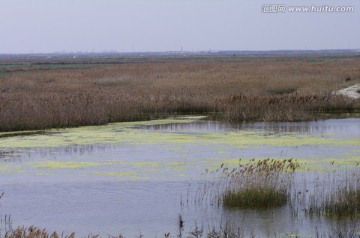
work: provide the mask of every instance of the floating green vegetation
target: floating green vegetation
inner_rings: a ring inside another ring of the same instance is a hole
[[[84,162],[66,161],[45,161],[43,162],[38,162],[35,167],[38,169],[78,169],[86,167],[92,167],[100,165],[98,163],[90,162]]]
[[[148,121],[116,123],[100,126],[88,126],[75,128],[61,129],[55,129],[49,130],[44,134],[37,131],[31,132],[32,131],[20,132],[28,136],[14,136],[2,138],[0,148],[19,148],[42,147],[50,147],[67,146],[75,144],[81,144],[79,145],[99,143],[107,144],[112,143],[128,143],[151,144],[166,142],[169,135],[164,135],[160,133],[150,132],[144,133],[144,131],[138,129],[145,126],[169,124],[188,123],[205,118],[202,116],[191,117],[176,119],[169,119]],[[182,141],[185,142],[190,140],[185,136],[178,142]],[[17,131],[13,133],[4,133],[2,134],[16,135]]]
[[[0,165],[0,172],[2,173],[6,173],[10,174],[15,173],[22,172],[22,168],[19,166],[10,165],[2,163]]]
[[[184,162],[171,162],[167,164],[168,166],[177,167],[181,167],[186,166],[186,163]]]
[[[19,136],[25,136],[34,135],[43,134],[47,132],[40,130],[41,131],[36,131],[36,130],[34,131],[22,131],[6,132],[0,132],[0,138],[10,137]]]
[[[179,123],[191,123],[204,117],[190,117],[192,118],[158,120],[138,122],[133,122],[117,123],[101,126],[89,126],[76,128],[62,129],[55,129],[47,131],[47,133],[25,132],[32,135],[22,136],[16,136],[1,138],[1,143],[0,148],[20,148],[43,147],[53,147],[74,145],[101,144],[121,143],[126,144],[190,144],[194,143],[208,145],[223,145],[241,148],[256,148],[262,146],[305,146],[309,145],[334,146],[358,146],[358,138],[344,139],[329,137],[322,137],[314,135],[301,135],[294,133],[288,133],[280,136],[270,135],[266,135],[262,132],[256,131],[243,131],[224,133],[203,133],[197,134],[187,133],[164,133],[148,130],[143,130],[140,128],[152,125],[157,125]]]

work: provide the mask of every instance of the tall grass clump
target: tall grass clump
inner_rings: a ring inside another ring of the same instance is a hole
[[[299,163],[295,159],[276,160],[268,158],[268,159],[257,161],[253,159],[248,163],[232,170],[225,170],[225,175],[228,181],[228,186],[223,195],[223,205],[226,207],[253,208],[269,208],[282,206],[286,204],[288,200],[293,179],[292,176],[295,170],[299,167]]]
[[[305,210],[307,215],[314,215],[328,217],[326,218],[339,219],[358,218],[360,215],[360,172],[358,167],[353,167],[355,168],[330,171],[315,171],[312,176],[308,171],[302,187],[300,183],[297,189],[305,191],[307,192],[297,195],[297,200],[299,204],[303,204],[303,210]],[[309,177],[313,177],[312,183],[306,182]]]
[[[330,188],[327,194],[323,199],[320,209],[327,217],[334,217],[338,218],[347,217],[360,217],[360,172],[358,166],[352,169],[348,169],[344,171],[338,171],[331,173],[331,178],[327,181],[331,181],[333,186],[329,186]]]
[[[338,191],[327,201],[326,202],[324,207],[325,213],[326,215],[331,216],[341,217],[346,216],[360,216],[360,190],[349,190],[343,189]]]

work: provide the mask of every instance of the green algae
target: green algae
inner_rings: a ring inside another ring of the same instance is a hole
[[[150,132],[144,132],[131,127],[118,132],[116,126],[110,128],[95,128],[67,129],[60,133],[51,136],[43,135],[37,135],[26,137],[19,137],[3,138],[0,148],[58,147],[62,146],[94,144],[109,144],[113,143],[134,144],[190,144],[195,143],[209,145],[215,144],[226,145],[241,148],[254,148],[265,145],[270,146],[304,146],[308,145],[347,146],[357,146],[359,142],[356,139],[342,140],[331,138],[325,138],[313,136],[297,136],[265,137],[261,134],[255,132],[251,133],[241,133],[219,134],[211,133],[198,135],[188,134],[177,134]]]
[[[172,163],[167,163],[167,166],[177,167],[181,167],[186,166],[186,163],[184,162],[170,162]]]
[[[353,139],[341,139],[329,137],[323,137],[312,135],[301,135],[294,133],[288,133],[282,136],[266,135],[257,131],[244,131],[224,133],[206,133],[196,134],[164,133],[153,131],[142,130],[141,127],[152,125],[158,125],[176,123],[189,123],[199,119],[199,116],[190,120],[178,119],[157,120],[142,122],[135,122],[117,123],[101,126],[92,126],[54,130],[50,130],[49,133],[24,136],[17,136],[2,138],[0,148],[21,148],[44,147],[55,147],[77,145],[104,144],[120,143],[125,144],[170,144],[175,145],[196,143],[206,145],[225,145],[240,148],[256,148],[264,145],[269,146],[305,146],[309,145],[330,146],[358,146],[359,142],[357,138]],[[175,151],[181,149],[174,147]]]
[[[310,154],[306,157],[295,157],[301,165],[300,170],[309,170],[332,169],[360,164],[358,149],[359,143],[357,138],[345,139],[327,135],[307,135],[289,132],[285,134],[270,135],[260,131],[252,130],[244,130],[228,132],[200,133],[190,133],[162,132],[145,128],[149,126],[184,123],[189,123],[199,120],[205,117],[186,117],[172,119],[137,122],[115,123],[102,126],[91,126],[75,128],[50,130],[45,133],[37,133],[24,136],[0,137],[0,150],[17,152],[35,150],[39,148],[74,147],[80,146],[109,145],[115,144],[124,146],[131,145],[141,146],[146,145],[165,145],[169,152],[177,154],[184,154],[183,161],[171,161],[179,158],[163,160],[156,160],[156,156],[150,161],[128,158],[124,161],[121,156],[115,160],[108,160],[105,156],[93,159],[72,156],[71,161],[43,161],[32,163],[33,167],[44,171],[54,169],[72,169],[91,168],[92,174],[96,176],[96,172],[103,173],[98,169],[109,170],[103,166],[109,167],[114,166],[118,169],[133,169],[153,178],[158,177],[167,177],[171,172],[173,176],[188,169],[192,171],[196,170],[202,172],[206,168],[211,170],[219,168],[223,163],[229,166],[239,166],[239,158],[230,158],[232,149],[252,149],[268,147],[294,147],[298,148],[310,146],[327,147],[342,147],[351,149],[336,158],[330,158],[325,155],[321,157]],[[191,149],[193,145],[219,148],[215,156],[211,153],[199,159],[193,158]],[[254,157],[242,158],[241,163],[246,163]],[[287,157],[270,157],[277,160],[290,159]],[[255,157],[256,160],[266,159],[266,157]],[[112,171],[108,176],[116,176]],[[131,175],[135,179],[142,176]],[[0,170],[0,172],[7,171],[7,169]],[[334,165],[330,166],[334,160]]]
[[[88,126],[76,128],[58,129],[49,130],[46,134],[34,132],[34,134],[26,136],[16,136],[1,138],[0,148],[20,148],[43,147],[51,147],[68,146],[76,144],[81,145],[100,143],[104,144],[115,143],[134,143],[136,140],[139,143],[158,143],[166,140],[166,138],[157,138],[159,133],[145,133],[139,129],[140,127],[156,125],[179,123],[189,123],[204,118],[199,116],[191,119],[173,119],[159,120],[135,122],[114,123],[112,124],[100,126]]]
[[[105,126],[76,128],[69,129],[57,130],[56,134],[49,135],[43,134],[34,135],[23,137],[13,137],[1,138],[1,143],[0,148],[14,148],[59,147],[78,145],[105,144],[112,144],[116,143],[127,144],[147,145],[154,144],[169,144],[176,145],[185,144],[212,145],[224,145],[239,148],[255,148],[264,146],[270,146],[274,147],[278,146],[289,147],[314,145],[323,146],[356,146],[360,143],[355,139],[346,139],[327,138],[310,135],[265,136],[261,133],[248,131],[244,132],[234,132],[225,134],[217,133],[189,134],[162,133],[150,131],[145,131],[132,126],[142,126],[148,124],[170,123],[174,120],[166,120],[164,121],[158,120],[153,122],[121,123],[113,124]],[[181,151],[186,153],[186,150]]]
[[[0,166],[0,173],[7,173],[9,174],[14,173],[18,173],[23,171],[23,169],[19,166],[9,165],[1,163]]]
[[[42,161],[44,162],[39,162],[35,163],[35,168],[40,169],[80,169],[86,167],[92,167],[100,165],[98,163],[90,162],[84,162],[66,161]]]
[[[0,138],[10,137],[17,136],[27,136],[32,135],[43,134],[46,132],[44,131],[40,131],[36,130],[34,131],[22,131],[6,132],[0,132]]]

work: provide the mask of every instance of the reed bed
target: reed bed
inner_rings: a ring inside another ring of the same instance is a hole
[[[304,164],[300,165],[296,159],[278,160],[271,159],[259,160],[252,159],[249,163],[239,159],[239,166],[234,168],[221,165],[218,169],[205,173],[207,182],[201,184],[195,197],[195,206],[207,203],[212,206],[216,205],[224,208],[229,213],[226,217],[226,225],[210,229],[209,233],[222,238],[224,234],[232,234],[236,237],[263,237],[257,233],[251,234],[251,230],[243,231],[244,227],[239,222],[242,213],[246,214],[250,211],[259,212],[264,212],[274,208],[274,212],[283,209],[283,216],[300,221],[309,219],[314,223],[319,222],[315,229],[307,231],[307,235],[311,234],[315,237],[359,237],[360,227],[360,172],[358,163],[343,165],[332,162],[321,170],[307,170]],[[290,234],[288,236],[301,237],[301,234]],[[273,237],[283,237],[275,232]],[[224,227],[231,228],[231,230],[224,230]]]
[[[101,65],[77,62],[76,67],[71,67],[71,59],[63,59],[62,64],[51,67],[43,62],[39,65],[33,59],[25,59],[19,64],[0,72],[0,131],[30,130],[34,129],[39,130],[51,128],[106,124],[111,122],[145,120],[179,114],[205,114],[216,115],[218,119],[233,121],[253,120],[268,121],[290,121],[312,119],[319,117],[315,112],[346,111],[355,111],[360,109],[360,100],[352,100],[331,94],[335,90],[354,84],[360,83],[360,59],[356,57],[340,57],[330,60],[325,56],[314,61],[309,57],[297,57],[281,59],[274,57],[253,59],[244,57],[241,61],[231,61],[231,57],[208,59],[204,62],[187,60],[167,61],[154,59],[147,61],[117,63]],[[2,60],[2,64],[6,65],[6,61]]]
[[[357,165],[356,167],[341,170],[329,171],[328,170],[312,172],[310,175],[313,179],[311,182],[302,180],[298,181],[298,189],[296,194],[294,195],[296,204],[295,206],[301,206],[300,210],[304,210],[307,215],[311,216],[315,215],[322,216],[333,219],[357,219],[360,215],[360,171]],[[309,172],[305,175],[309,177]]]
[[[276,207],[285,205],[287,202],[290,194],[290,190],[293,183],[292,175],[299,166],[298,162],[292,159],[284,160],[275,160],[270,158],[265,160],[255,161],[254,159],[247,163],[229,171],[228,169],[223,170],[224,174],[227,179],[227,187],[222,199],[224,207],[255,208],[261,209]]]
[[[249,162],[232,169],[223,166],[214,173],[222,172],[221,182],[222,186],[217,185],[219,196],[220,204],[226,207],[250,208],[254,209],[272,208],[287,205],[291,208],[292,214],[297,216],[304,211],[306,215],[338,219],[358,218],[360,215],[360,172],[358,164],[350,168],[332,169],[331,167],[323,170],[307,171],[297,171],[300,166],[298,161],[294,159],[276,160],[268,158],[268,159],[257,161],[253,159]]]
[[[201,205],[205,203],[212,205],[223,206],[229,208],[256,209],[273,208],[286,205],[290,208],[291,212],[294,217],[313,216],[323,217],[333,219],[339,219],[358,218],[360,215],[360,172],[358,163],[350,166],[340,166],[333,162],[329,166],[321,170],[312,170],[304,169],[296,159],[291,159],[277,160],[269,158],[264,160],[257,160],[253,159],[248,162],[239,159],[239,166],[234,168],[228,167],[224,164],[214,171],[207,171],[204,183],[200,184],[194,197],[194,205]],[[187,201],[192,199],[187,198]]]
[[[347,215],[356,216],[360,216],[360,190],[352,190],[348,191],[345,189],[341,190],[339,190],[335,195],[334,197],[331,197],[331,199],[325,203],[324,209],[325,213],[326,214],[330,216],[349,216]]]

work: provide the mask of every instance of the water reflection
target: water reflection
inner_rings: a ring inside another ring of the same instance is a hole
[[[360,133],[360,119],[339,119],[337,120],[325,120],[302,122],[271,122],[241,123],[233,123],[213,121],[199,121],[191,123],[181,124],[166,124],[145,126],[141,128],[148,131],[154,131],[174,133],[188,133],[192,134],[201,133],[218,133],[235,132],[251,130],[261,131],[265,133],[265,134],[278,135],[290,133],[313,135],[342,134],[358,136]]]

